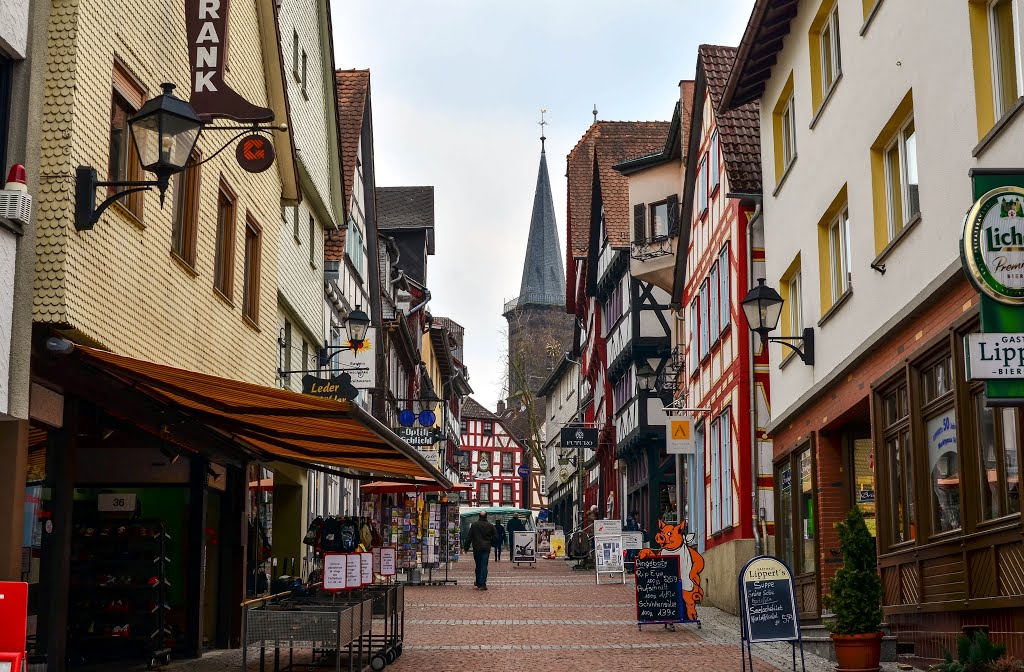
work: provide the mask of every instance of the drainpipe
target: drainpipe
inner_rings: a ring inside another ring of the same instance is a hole
[[[766,540],[759,534],[760,512],[758,497],[759,451],[758,423],[756,383],[754,363],[754,335],[751,331],[751,340],[748,361],[748,371],[750,378],[751,443],[752,449],[751,461],[752,467],[751,511],[752,529],[755,545],[755,556],[763,555],[766,544]],[[748,283],[754,276],[753,241],[752,226],[761,218],[761,204],[758,203],[750,219],[746,231],[748,268]]]
[[[431,299],[431,293],[429,289],[424,288],[425,296],[423,301],[419,304],[409,310],[406,314],[407,317],[415,313],[424,307]]]

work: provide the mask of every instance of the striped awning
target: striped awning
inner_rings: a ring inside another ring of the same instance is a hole
[[[205,425],[228,435],[243,447],[263,458],[307,465],[312,468],[320,466],[334,467],[349,476],[408,479],[424,478],[448,488],[452,484],[415,449],[357,405],[288,391],[152,363],[84,346],[77,346],[74,352],[86,362],[128,383],[134,388],[161,402],[176,406]]]

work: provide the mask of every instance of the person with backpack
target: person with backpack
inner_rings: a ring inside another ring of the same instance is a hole
[[[506,529],[502,524],[500,518],[495,521],[496,540],[493,547],[496,561],[500,561],[503,546],[506,544],[507,538]]]
[[[497,533],[494,526],[487,519],[487,511],[480,511],[478,520],[471,525],[464,548],[467,552],[472,547],[476,571],[476,576],[474,586],[479,590],[487,590],[487,575],[488,565],[492,544],[496,541]]]

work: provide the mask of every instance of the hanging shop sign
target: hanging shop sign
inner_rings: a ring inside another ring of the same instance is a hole
[[[565,427],[560,430],[560,444],[562,448],[583,449],[587,449],[596,451],[598,442],[598,430],[594,428]]]
[[[236,147],[236,159],[240,167],[251,173],[261,173],[270,168],[275,158],[275,151],[270,138],[257,134],[252,134],[241,139]]]
[[[198,115],[205,120],[224,117],[241,122],[264,122],[273,120],[274,114],[272,110],[255,105],[233,90],[224,80],[227,58],[227,30],[230,0],[186,0],[185,5],[191,72],[191,94],[190,103]]]
[[[965,219],[960,251],[963,270],[979,293],[981,333],[968,338],[966,359],[970,377],[985,380],[986,402],[987,406],[1018,406],[1024,402],[1024,350],[1018,349],[1024,346],[1024,172],[976,169],[971,171],[972,191],[976,200]]]
[[[526,478],[530,476],[530,467],[526,464],[522,464],[517,469],[517,473],[521,478]]]
[[[351,383],[356,389],[363,390],[374,388],[375,381],[376,328],[369,327],[361,344],[353,349],[353,341],[346,341],[350,347],[340,351],[336,359],[338,367],[351,377]]]
[[[961,244],[962,261],[968,276],[978,291],[1003,304],[1018,306],[1024,305],[1024,189],[1012,186],[1001,186],[987,192],[978,199],[968,214]]]
[[[348,373],[344,373],[328,378],[323,378],[310,374],[304,375],[302,379],[303,393],[308,395],[341,401],[350,401],[355,399],[359,392],[352,384]]]
[[[689,415],[675,416],[666,418],[666,454],[696,454],[696,445],[693,437],[694,417]]]
[[[402,439],[412,446],[432,446],[443,439],[443,435],[439,429],[435,427],[399,427],[394,430],[398,435]]]

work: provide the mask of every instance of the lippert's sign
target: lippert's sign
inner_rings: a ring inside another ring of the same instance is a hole
[[[976,333],[967,335],[967,353],[968,379],[1000,379],[1005,378],[1016,379],[1024,377],[1024,334],[1012,333]]]
[[[562,448],[585,449],[596,450],[598,441],[598,430],[593,428],[564,427],[560,431],[560,444]]]

